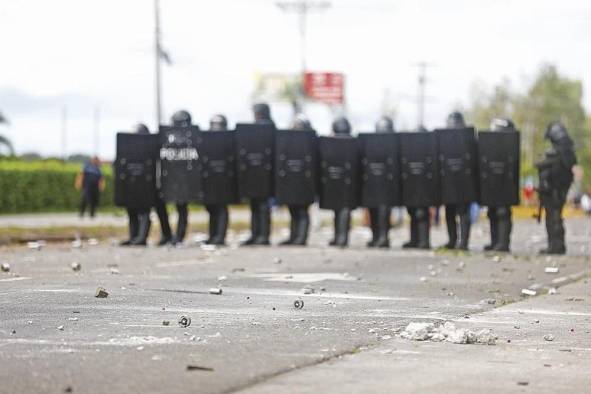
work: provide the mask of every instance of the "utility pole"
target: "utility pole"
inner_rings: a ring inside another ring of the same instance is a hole
[[[67,108],[65,105],[62,107],[61,116],[61,155],[64,162],[66,162],[67,158]]]
[[[161,123],[162,115],[161,92],[161,56],[160,27],[160,13],[159,0],[154,0],[155,26],[154,34],[155,64],[155,73],[156,117],[156,131]]]
[[[93,126],[94,148],[94,154],[99,157],[100,145],[100,108],[99,106],[95,106],[93,116]]]
[[[298,18],[298,27],[300,39],[300,65],[301,81],[300,92],[296,92],[296,96],[303,96],[303,83],[307,69],[306,56],[306,43],[307,37],[306,26],[306,22],[309,12],[318,10],[319,11],[330,8],[331,4],[330,1],[298,0],[284,1],[286,0],[280,0],[275,3],[282,11],[296,14]]]
[[[417,129],[419,130],[424,127],[425,111],[425,101],[426,97],[425,95],[427,79],[427,67],[432,66],[424,61],[416,64],[415,66],[418,67],[418,80],[417,109]]]

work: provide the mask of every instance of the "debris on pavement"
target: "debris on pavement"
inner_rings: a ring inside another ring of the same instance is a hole
[[[308,294],[313,294],[315,293],[315,289],[311,287],[306,287],[302,289],[303,294],[310,295]]]
[[[191,318],[187,316],[183,315],[179,318],[178,323],[181,327],[187,327],[191,325]]]
[[[525,381],[521,381],[516,383],[521,386],[525,386],[529,385],[529,382]]]
[[[111,275],[116,275],[120,274],[120,273],[119,269],[115,266],[111,266],[109,267]]]
[[[223,281],[227,280],[227,276],[223,275],[224,276],[220,276],[216,279],[219,281]]]
[[[57,330],[63,331],[64,330],[64,326],[62,325],[61,325],[57,327]]]
[[[302,309],[304,306],[304,301],[299,299],[294,301],[294,308],[297,309]]]
[[[484,299],[480,301],[480,304],[487,304],[492,305],[496,304],[496,299],[492,298],[487,298],[489,299]]]
[[[522,289],[521,292],[521,294],[529,296],[534,296],[538,293],[536,291],[528,289]]]
[[[170,325],[170,321],[166,320],[163,320],[162,323],[163,326],[168,326]]]
[[[98,287],[96,291],[95,296],[97,298],[107,298],[109,294],[103,287]]]
[[[273,259],[273,263],[276,264],[280,264],[282,263],[282,259],[278,257],[276,257]]]
[[[210,288],[209,291],[210,294],[217,295],[222,295],[223,292],[221,288]]]
[[[238,268],[233,268],[232,271],[232,273],[241,272],[245,272],[245,268],[241,267],[236,267]]]
[[[545,267],[544,272],[548,274],[554,274],[559,273],[559,268],[557,267]]]
[[[187,365],[186,369],[188,370],[186,371],[200,371],[213,372],[214,370],[213,368],[200,366],[194,365]]]
[[[81,270],[81,264],[77,262],[72,262],[70,266],[73,271],[77,272]]]
[[[440,342],[445,341],[458,344],[476,344],[495,345],[498,338],[491,329],[483,329],[476,331],[463,328],[456,328],[455,324],[448,321],[443,324],[437,325],[433,323],[415,322],[409,323],[405,329],[400,333],[400,337],[406,339],[416,341],[429,341]]]
[[[554,335],[550,334],[545,334],[547,335],[543,335],[545,336],[543,337],[545,341],[554,341],[555,337]]]
[[[27,242],[27,247],[30,249],[37,250],[41,250],[44,245],[45,247],[45,242],[40,240],[38,241],[33,241]]]
[[[88,241],[87,241],[90,246],[96,246],[100,243],[99,242],[96,238],[89,238]]]
[[[10,264],[6,263],[2,263],[0,267],[2,272],[9,272],[10,270]]]

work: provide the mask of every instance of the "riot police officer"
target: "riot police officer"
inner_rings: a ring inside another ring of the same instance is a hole
[[[562,214],[562,210],[565,203],[568,190],[573,180],[572,167],[577,163],[573,142],[568,133],[566,128],[562,123],[557,121],[549,124],[544,137],[551,142],[552,148],[547,151],[543,161],[536,163],[539,173],[539,194],[542,205],[546,213],[546,228],[548,236],[548,247],[539,252],[543,254],[566,254],[565,235]]]
[[[290,215],[290,234],[288,239],[280,243],[282,245],[292,245],[301,246],[306,245],[309,231],[310,219],[308,210],[310,205],[292,204],[288,204],[288,208]],[[297,114],[292,124],[292,130],[299,131],[306,131],[313,130],[309,119],[303,114]]]
[[[228,208],[227,204],[220,203],[218,204],[206,204],[205,207],[209,215],[209,238],[204,243],[214,245],[224,245],[229,219]],[[216,114],[210,120],[210,131],[216,132],[223,131],[227,131],[227,120],[225,116],[221,114]]]
[[[186,234],[188,223],[188,201],[177,201],[176,206],[178,217],[176,233],[174,236],[170,236],[170,226],[168,222],[168,215],[165,203],[162,199],[158,199],[156,206],[156,208],[163,230],[163,235],[159,245],[163,245],[170,242],[174,245],[182,243]],[[192,118],[188,111],[184,110],[179,110],[172,115],[171,122],[173,127],[190,127],[192,124]]]
[[[334,210],[334,239],[329,242],[330,246],[344,247],[348,245],[351,220],[351,207],[344,206]],[[335,119],[332,124],[333,137],[346,138],[352,138],[351,133],[352,131],[350,123],[346,117],[342,116]]]
[[[512,210],[510,205],[501,205],[497,206],[488,206],[487,214],[490,224],[491,243],[484,247],[484,251],[494,251],[509,252],[510,248],[510,242],[512,227]],[[516,133],[517,131],[512,120],[507,118],[495,118],[491,123],[491,132],[511,132]]]
[[[449,240],[443,247],[447,249],[453,249],[457,248],[463,250],[468,250],[468,245],[471,225],[470,214],[470,204],[464,203],[459,203],[457,204],[449,204],[445,205],[445,213],[448,236]],[[449,129],[462,129],[466,127],[466,124],[462,113],[455,111],[448,115],[446,126]],[[459,223],[459,235],[458,232],[458,221]]]
[[[372,233],[372,239],[367,244],[368,247],[388,248],[390,244],[389,241],[390,219],[392,207],[385,205],[379,205],[381,206],[368,208],[370,221],[370,226]],[[376,122],[375,129],[376,133],[395,133],[393,120],[387,116],[383,116]]]
[[[127,205],[126,209],[129,220],[129,238],[119,244],[122,246],[146,246],[151,225],[150,214],[150,208],[133,208]],[[138,134],[150,134],[149,130],[146,125],[142,123],[139,123],[134,126],[134,132]]]
[[[271,219],[271,215],[270,202],[268,198],[250,198],[251,222],[251,235],[247,240],[242,243],[246,246],[251,245],[270,245]],[[265,103],[258,103],[253,106],[253,109],[255,124],[275,125],[272,119],[269,105]]]

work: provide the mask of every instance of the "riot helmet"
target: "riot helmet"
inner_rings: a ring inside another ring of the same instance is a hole
[[[333,121],[332,126],[332,130],[335,135],[350,135],[351,133],[351,127],[350,123],[346,117],[342,116],[340,116]]]
[[[150,134],[150,132],[148,128],[145,124],[141,123],[137,123],[133,128],[133,132],[139,134]]]
[[[467,127],[465,122],[464,117],[461,112],[457,111],[454,111],[448,115],[446,123],[447,128],[454,129]]]
[[[266,103],[257,103],[253,105],[253,110],[255,121],[255,122],[266,121],[271,121],[271,114],[269,105]]]
[[[551,140],[549,142],[555,143],[566,139],[570,139],[566,127],[559,121],[554,121],[549,124],[546,130],[545,135],[545,139]]]
[[[292,123],[292,129],[297,130],[310,130],[312,129],[311,124],[307,116],[301,113],[298,113],[295,117]]]
[[[492,132],[493,131],[516,131],[515,126],[512,120],[508,118],[494,118],[491,123],[490,127]]]
[[[215,131],[226,131],[227,129],[227,120],[225,116],[221,114],[215,114],[210,120],[210,130]]]
[[[376,132],[395,132],[394,125],[392,118],[391,118],[387,116],[382,116],[376,123],[375,128]]]
[[[171,122],[173,126],[178,127],[188,127],[190,126],[192,121],[191,116],[189,112],[185,110],[180,110],[176,112],[175,112],[171,118]]]

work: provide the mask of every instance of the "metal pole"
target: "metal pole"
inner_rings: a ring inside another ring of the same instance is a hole
[[[161,123],[162,115],[161,92],[161,64],[160,59],[161,55],[160,32],[160,17],[159,0],[154,0],[155,24],[154,40],[155,52],[155,84],[156,106],[156,130]]]
[[[417,99],[418,103],[418,122],[417,129],[421,129],[424,125],[425,105],[425,96],[426,74],[426,62],[422,62],[418,64],[419,69],[418,84],[418,95]]]
[[[100,107],[96,106],[94,109],[93,123],[94,135],[94,152],[96,156],[99,156],[100,146]]]
[[[64,162],[67,160],[67,107],[63,105],[61,115],[61,151],[62,149],[61,155]]]

